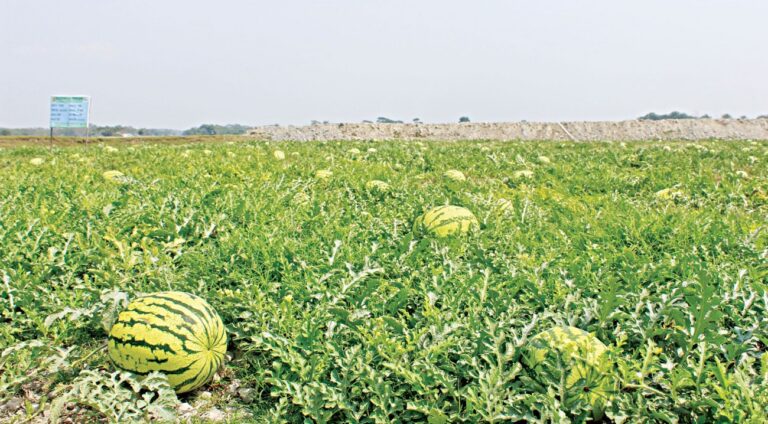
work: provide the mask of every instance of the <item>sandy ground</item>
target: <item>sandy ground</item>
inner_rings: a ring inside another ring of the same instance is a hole
[[[521,140],[592,141],[609,140],[622,141],[645,140],[695,140],[718,139],[728,140],[743,139],[768,139],[768,119],[723,120],[717,119],[693,119],[689,120],[594,122],[534,123],[529,122],[499,123],[425,124],[378,124],[374,123],[352,124],[328,124],[304,126],[265,126],[255,128],[249,132],[250,136],[260,139],[280,141],[285,140],[457,140]]]

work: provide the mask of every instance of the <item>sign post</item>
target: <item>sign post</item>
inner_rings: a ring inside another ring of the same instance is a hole
[[[50,121],[50,144],[52,149],[54,128],[86,128],[86,143],[88,142],[89,134],[90,104],[90,97],[86,96],[51,96]]]

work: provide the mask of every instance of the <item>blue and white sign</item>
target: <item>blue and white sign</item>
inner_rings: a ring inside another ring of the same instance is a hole
[[[87,128],[89,123],[90,98],[86,96],[51,96],[50,123],[50,128]]]

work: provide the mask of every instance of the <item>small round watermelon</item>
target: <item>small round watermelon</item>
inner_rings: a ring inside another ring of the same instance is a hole
[[[465,234],[474,229],[479,228],[479,222],[473,213],[469,210],[465,208],[457,206],[446,205],[431,209],[423,215],[418,217],[414,225],[415,228],[420,228],[439,237],[444,237],[456,234]]]
[[[121,172],[116,170],[111,170],[109,171],[105,171],[102,175],[105,180],[110,182],[121,183],[125,181],[126,179],[125,175]]]
[[[384,181],[378,180],[371,180],[366,183],[365,187],[368,191],[382,193],[389,191],[390,185]]]
[[[167,291],[146,295],[133,300],[119,315],[109,334],[108,353],[111,360],[119,368],[142,376],[158,370],[166,375],[171,386],[179,393],[189,392],[207,383],[221,366],[226,352],[227,336],[222,320],[212,307],[200,297],[184,292]]]
[[[463,172],[453,169],[447,171],[443,174],[445,178],[446,178],[453,181],[461,182],[466,180],[466,177]]]

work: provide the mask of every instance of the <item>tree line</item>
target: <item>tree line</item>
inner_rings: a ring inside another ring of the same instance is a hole
[[[197,127],[190,128],[186,130],[147,128],[136,128],[132,126],[122,125],[91,125],[88,132],[91,136],[100,137],[131,136],[171,136],[194,135],[235,135],[244,134],[252,127],[247,125],[235,124],[224,125],[208,124],[204,124]],[[0,128],[0,136],[47,136],[50,132],[50,128]],[[84,137],[86,134],[86,128],[56,128],[53,135],[62,136]]]
[[[658,120],[681,119],[713,119],[710,115],[706,114],[699,116],[689,115],[689,114],[677,111],[673,111],[665,114],[658,114],[654,112],[649,113],[638,118],[640,120]],[[731,114],[726,113],[721,116],[720,119],[735,119]],[[756,119],[768,119],[768,115],[761,115],[756,117]],[[748,119],[747,115],[742,115],[737,119]]]

